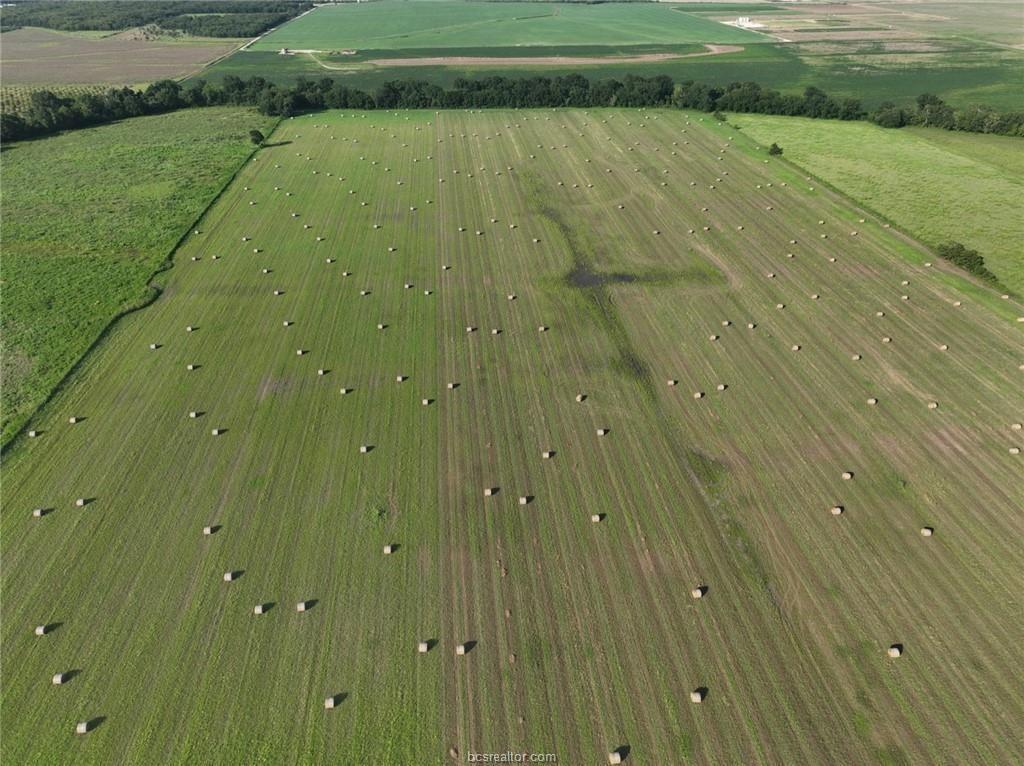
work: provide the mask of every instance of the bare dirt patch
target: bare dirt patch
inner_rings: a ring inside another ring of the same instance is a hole
[[[533,66],[537,65],[550,66],[564,65],[569,66],[632,63],[645,63],[686,58],[709,56],[742,51],[744,46],[706,44],[707,51],[687,54],[655,53],[621,57],[548,56],[526,57],[465,57],[461,56],[441,57],[374,59],[365,63],[380,67],[422,67],[445,66]]]
[[[187,75],[235,48],[236,42],[162,42],[127,39],[119,36],[99,39],[84,38],[36,28],[26,28],[3,33],[0,60],[5,84],[45,84],[56,83],[131,85]]]

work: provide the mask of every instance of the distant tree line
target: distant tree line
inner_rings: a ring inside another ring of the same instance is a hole
[[[721,110],[848,120],[874,118],[878,111],[868,114],[856,99],[834,99],[815,87],[807,88],[802,95],[784,94],[749,83],[734,83],[722,88],[692,82],[676,84],[667,76],[642,77],[628,74],[622,79],[589,80],[579,74],[551,77],[457,79],[449,89],[421,81],[409,80],[386,82],[371,93],[349,87],[340,80],[326,77],[316,81],[302,80],[291,86],[279,86],[258,76],[245,80],[230,75],[217,84],[199,80],[184,84],[168,80],[157,82],[140,91],[128,88],[112,89],[103,94],[89,93],[63,97],[47,90],[34,91],[24,112],[0,114],[0,131],[4,140],[13,141],[135,116],[210,105],[251,105],[268,115],[288,117],[305,111],[328,108],[369,109],[430,108],[436,109],[564,107],[672,107],[710,112],[723,121]],[[933,96],[921,96],[914,120],[902,124],[920,124],[966,131],[969,123]],[[1024,116],[1017,114],[1002,115],[1002,119],[985,120],[978,126],[982,131],[1024,136]]]
[[[988,107],[980,106],[961,109],[954,109],[934,94],[921,94],[916,100],[914,107],[908,108],[888,102],[882,104],[868,116],[875,124],[888,128],[898,128],[910,125],[941,128],[948,130],[997,134],[1024,137],[1024,112],[1000,112]]]
[[[725,87],[712,86],[690,80],[681,84],[674,90],[673,105],[685,109],[695,109],[713,113],[734,112],[797,116],[825,119],[856,120],[863,119],[866,113],[858,99],[835,100],[816,87],[808,87],[802,95],[788,94],[765,88],[754,82],[732,83]]]
[[[4,6],[0,13],[0,31],[7,31],[21,27],[30,26],[66,31],[95,30],[117,31],[150,25],[166,30],[206,37],[250,37],[255,36],[313,7],[312,3],[295,0],[93,0],[89,2],[76,2],[68,0],[40,0],[31,2],[19,2]]]

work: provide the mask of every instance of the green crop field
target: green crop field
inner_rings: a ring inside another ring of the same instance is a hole
[[[446,764],[488,752],[552,752],[564,764],[600,764],[616,749],[634,764],[1012,763],[1024,749],[1024,704],[1019,687],[1024,486],[1021,482],[1022,307],[969,280],[902,235],[758,149],[744,132],[676,111],[524,111],[316,114],[283,122],[179,248],[161,298],[118,324],[4,457],[1,754],[5,763]]]
[[[247,133],[250,128],[270,129],[274,122],[249,109],[213,108],[144,118],[4,147],[2,158],[3,189],[1,199],[4,215],[2,275],[2,436],[5,444],[87,349],[118,312],[149,297],[148,279],[252,149]]]
[[[662,44],[758,42],[765,37],[660,4],[574,4],[556,3],[476,2],[381,0],[372,3],[325,6],[281,26],[251,46],[257,50],[277,50],[283,48],[331,50],[335,49],[450,48],[504,46]]]
[[[858,98],[870,109],[887,100],[909,104],[923,92],[935,93],[957,108],[980,104],[1008,110],[1017,109],[1024,99],[1024,85],[1019,75],[1024,62],[1024,53],[1016,51],[954,51],[938,62],[915,55],[870,59],[855,53],[840,55],[810,53],[797,46],[768,42],[741,45],[742,50],[732,50],[696,57],[687,55],[698,51],[697,43],[677,44],[546,46],[542,53],[523,46],[513,53],[502,44],[494,47],[369,49],[350,56],[338,53],[282,55],[266,50],[241,50],[199,73],[197,77],[217,82],[227,76],[250,77],[259,76],[280,84],[292,84],[299,78],[318,79],[324,76],[339,79],[350,87],[372,90],[387,81],[413,79],[450,87],[457,78],[553,76],[576,71],[592,79],[668,75],[678,82],[694,80],[720,86],[733,82],[753,81],[786,92],[800,93],[808,86],[820,87],[836,97]],[[598,63],[560,64],[528,61],[530,56],[604,57],[609,60]],[[395,60],[421,57],[453,57],[448,64],[425,66],[404,65]],[[679,57],[616,62],[618,57],[642,57],[654,54],[674,54]],[[516,63],[488,63],[485,57],[514,57],[525,59]]]
[[[847,123],[755,115],[733,115],[729,120],[762,144],[778,143],[784,148],[786,157],[883,215],[931,246],[957,240],[981,252],[990,268],[1007,287],[1024,294],[1024,216],[1021,202],[1024,198],[1024,142],[1014,138],[916,128],[894,131],[860,122]]]

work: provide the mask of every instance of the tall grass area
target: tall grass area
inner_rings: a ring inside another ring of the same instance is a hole
[[[177,242],[253,149],[247,134],[252,127],[268,131],[273,121],[249,109],[215,108],[142,118],[6,147],[2,156],[3,259],[2,264],[2,442],[6,443],[119,312],[146,301],[152,289],[146,284]]]
[[[1004,285],[1018,293],[1024,292],[1024,203],[1024,141],[1015,138],[962,133],[924,128],[889,130],[865,123],[851,123],[771,116],[733,115],[729,119],[749,136],[767,145],[776,141],[783,149],[786,157],[933,247],[954,240],[980,252],[987,266]]]

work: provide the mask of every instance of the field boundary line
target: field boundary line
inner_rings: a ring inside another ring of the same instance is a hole
[[[170,249],[165,257],[146,280],[147,295],[141,299],[118,312],[107,324],[40,403],[28,414],[22,426],[0,445],[0,456],[6,456],[20,441],[30,422],[60,394],[77,374],[87,359],[106,339],[122,319],[153,304],[163,293],[163,288],[153,283],[157,276],[173,268],[175,255],[188,238],[190,233],[194,230],[233,183],[241,172],[263,146],[258,145],[246,155],[222,186],[189,224]],[[279,117],[270,131],[271,135],[276,131],[283,119]]]
[[[773,160],[785,163],[792,169],[799,172],[807,179],[822,187],[831,195],[849,206],[856,212],[875,218],[889,226],[888,230],[904,243],[929,257],[949,266],[948,274],[953,277],[985,291],[986,305],[997,312],[1011,318],[1013,313],[1007,313],[1002,301],[997,300],[996,292],[1018,297],[1013,291],[1001,284],[992,285],[981,280],[973,275],[946,261],[914,234],[905,230],[900,224],[846,193],[797,162],[784,156],[775,156]],[[745,133],[741,126],[725,121],[724,124],[741,135],[748,144],[757,145],[757,140]],[[958,290],[965,292],[959,285]]]

